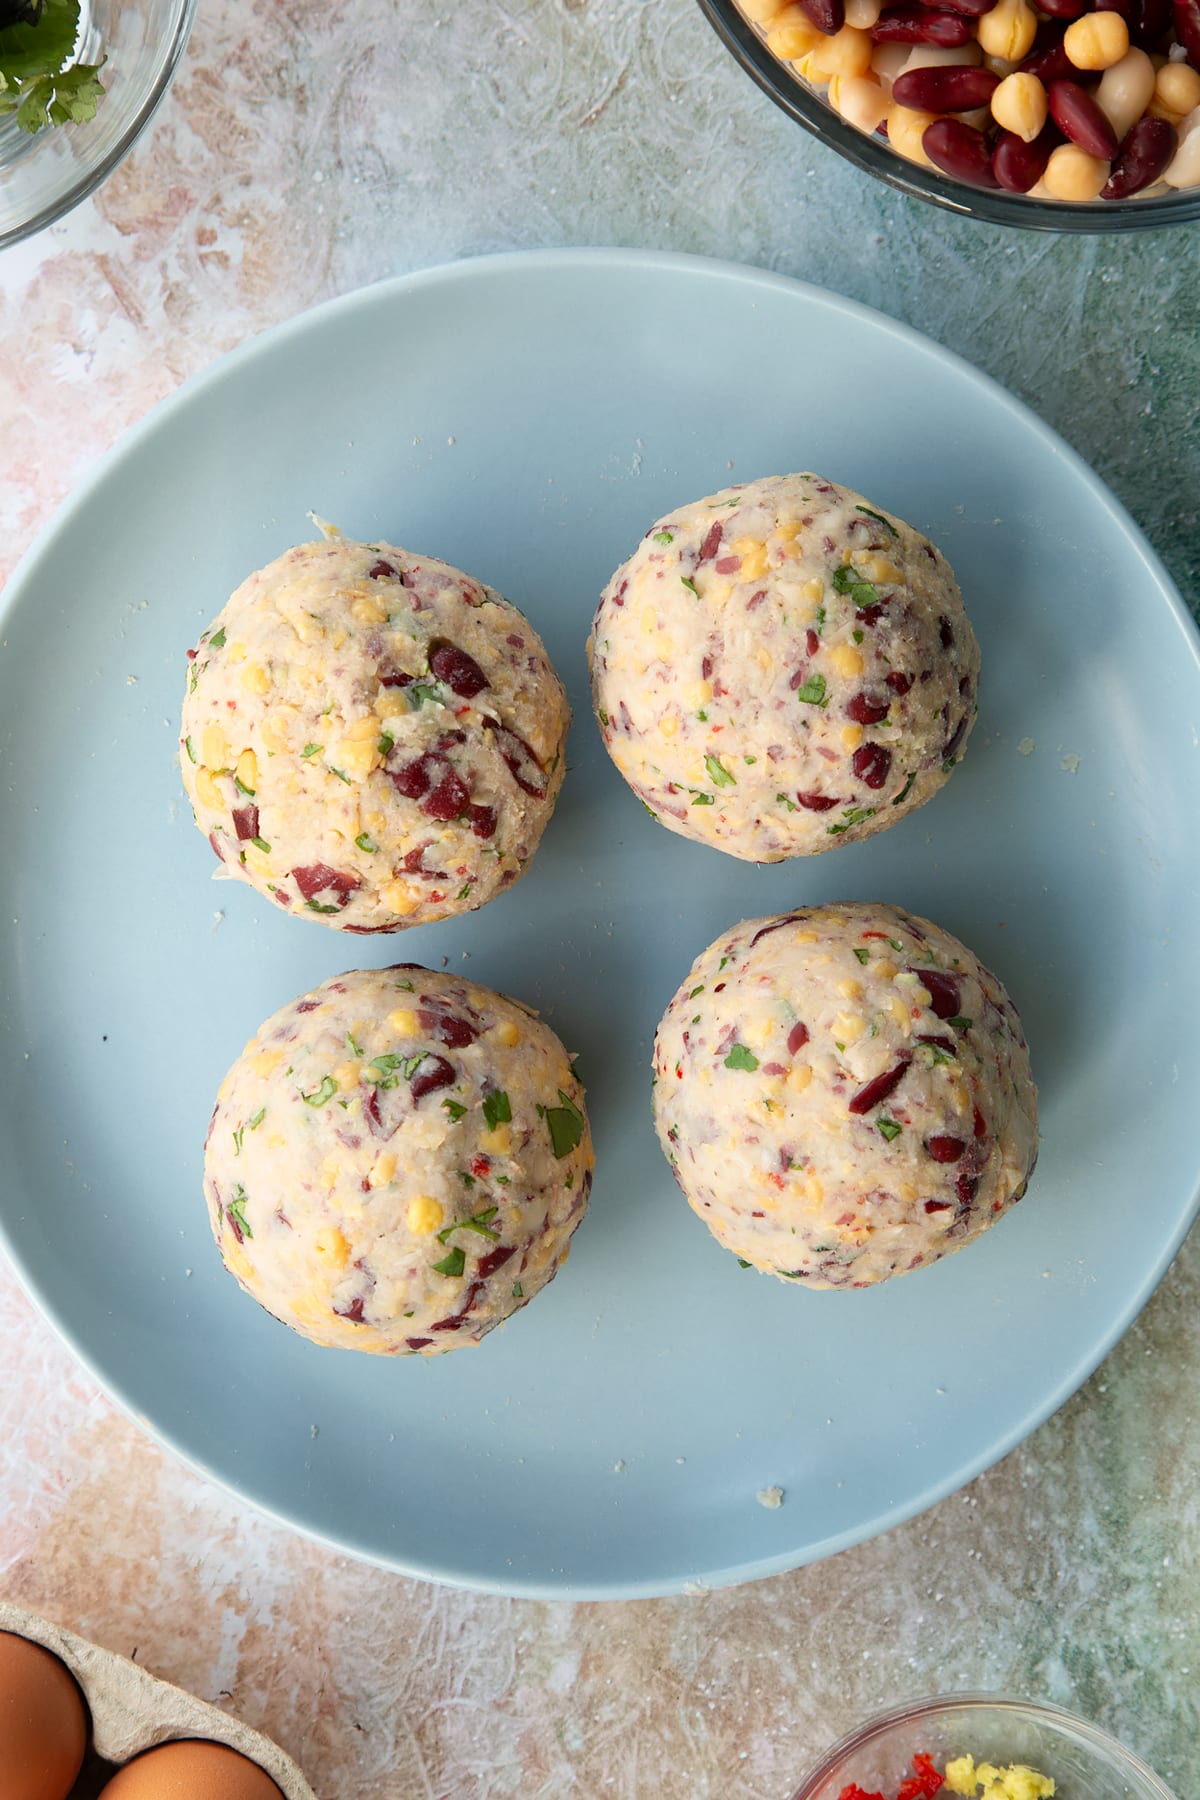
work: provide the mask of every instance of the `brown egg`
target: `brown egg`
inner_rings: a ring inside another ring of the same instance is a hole
[[[0,1790],[5,1800],[67,1800],[82,1763],[88,1735],[88,1709],[73,1676],[60,1659],[33,1642],[15,1634],[0,1631]]]
[[[284,1800],[278,1785],[258,1766],[227,1746],[201,1740],[186,1740],[167,1743],[142,1754],[119,1771],[102,1791],[101,1800]]]

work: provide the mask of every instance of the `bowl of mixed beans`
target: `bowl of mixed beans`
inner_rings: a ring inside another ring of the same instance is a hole
[[[1027,228],[1102,232],[1200,220],[1200,0],[898,0],[699,0],[715,29],[759,85],[795,120],[854,163],[902,190],[958,212]]]

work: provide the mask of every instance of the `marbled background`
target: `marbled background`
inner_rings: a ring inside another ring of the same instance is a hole
[[[188,56],[151,130],[106,188],[55,229],[0,255],[0,573],[6,572],[92,462],[154,403],[228,347],[315,302],[384,276],[493,250],[587,243],[669,247],[753,263],[813,280],[910,322],[997,376],[1075,443],[1135,514],[1195,607],[1200,582],[1200,236],[1194,228],[1113,239],[1027,235],[964,221],[895,195],[802,136],[732,65],[689,0],[523,0],[443,9],[413,0],[203,0]],[[920,1692],[971,1686],[1022,1690],[1073,1706],[1123,1736],[1189,1800],[1200,1794],[1200,1555],[1197,1550],[1200,1255],[1193,1239],[1137,1325],[1075,1400],[998,1467],[921,1518],[825,1564],[738,1590],[662,1602],[569,1606],[452,1593],[360,1566],[288,1534],[170,1461],[94,1390],[0,1266],[0,1592],[124,1653],[268,1731],[301,1762],[323,1800],[567,1794],[782,1800],[825,1745],[870,1710]]]

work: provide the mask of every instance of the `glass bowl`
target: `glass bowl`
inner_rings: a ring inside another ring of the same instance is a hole
[[[1008,1697],[968,1694],[918,1699],[875,1717],[836,1744],[796,1790],[793,1800],[835,1800],[849,1782],[891,1796],[911,1769],[914,1754],[929,1753],[940,1770],[950,1758],[969,1753],[979,1762],[1026,1763],[1056,1782],[1056,1800],[1175,1800],[1166,1786],[1144,1763],[1097,1727],[1055,1706]],[[953,1800],[947,1788],[938,1799]]]
[[[106,91],[91,122],[47,126],[33,135],[20,128],[12,114],[0,117],[0,250],[56,221],[91,193],[118,166],[150,119],[170,83],[191,29],[196,0],[83,0],[75,60],[88,64],[107,58],[100,77]]]
[[[1064,202],[972,187],[934,168],[914,164],[891,149],[883,138],[867,135],[841,118],[821,95],[773,53],[733,0],[698,0],[702,10],[728,49],[770,98],[795,121],[850,162],[902,192],[954,212],[993,223],[1037,230],[1101,233],[1168,226],[1200,220],[1200,187],[1152,197],[1082,203]]]

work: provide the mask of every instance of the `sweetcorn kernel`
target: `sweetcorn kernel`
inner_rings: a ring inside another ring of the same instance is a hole
[[[897,973],[897,967],[890,959],[882,958],[872,964],[872,971],[875,976],[884,980],[893,979]]]
[[[495,1035],[499,1043],[507,1047],[514,1047],[520,1042],[521,1032],[514,1022],[505,1020],[498,1024],[495,1028]]]
[[[373,772],[383,761],[376,741],[344,738],[330,749],[330,757],[334,766],[353,776],[365,777]]]
[[[700,710],[712,699],[713,691],[711,683],[706,680],[695,680],[684,684],[682,691],[683,703],[689,710]]]
[[[508,1154],[512,1147],[512,1132],[510,1124],[502,1123],[492,1129],[481,1134],[479,1141],[481,1149],[487,1154],[502,1155]]]
[[[864,738],[864,727],[857,723],[851,722],[841,727],[841,740],[843,748],[850,753],[860,747]]]
[[[324,1158],[321,1167],[321,1186],[330,1192],[335,1187],[339,1178],[339,1164],[337,1158],[333,1156]]]
[[[444,1209],[438,1200],[431,1196],[423,1195],[415,1198],[410,1202],[406,1215],[408,1228],[414,1235],[429,1235],[440,1228],[444,1219]]]
[[[248,648],[245,642],[241,640],[235,640],[227,645],[226,652],[226,660],[231,663],[239,663],[244,661],[248,653]]]
[[[224,799],[210,771],[203,766],[196,771],[195,784],[197,797],[204,806],[218,810],[224,809]]]
[[[864,667],[864,659],[860,651],[852,645],[843,643],[832,646],[829,654],[830,662],[838,674],[847,679],[851,679],[861,674]]]
[[[868,578],[874,583],[881,585],[896,584],[903,580],[902,572],[889,558],[877,555],[866,558],[863,566]]]
[[[811,1065],[806,1063],[798,1063],[793,1066],[787,1078],[787,1085],[797,1092],[803,1092],[811,1085],[813,1078],[813,1070]]]
[[[240,676],[240,684],[245,691],[263,697],[269,692],[271,684],[268,672],[260,663],[247,663]]]
[[[349,1260],[349,1245],[342,1232],[335,1227],[326,1227],[317,1232],[314,1246],[317,1254],[325,1264],[332,1268],[343,1268]]]
[[[406,916],[416,910],[420,903],[420,896],[414,893],[411,887],[407,882],[397,879],[385,885],[380,892],[385,907],[400,916]]]
[[[368,1176],[370,1187],[375,1188],[385,1185],[394,1178],[398,1164],[398,1156],[392,1152],[385,1152],[377,1158]]]
[[[659,729],[661,734],[668,738],[676,735],[678,728],[678,719],[673,715],[666,715],[660,720]]]
[[[862,987],[861,982],[853,978],[847,977],[838,981],[836,985],[838,994],[842,997],[848,999],[859,999],[862,994]]]
[[[738,555],[741,561],[738,577],[741,580],[754,580],[766,573],[768,566],[768,554],[766,544],[760,540],[749,538],[744,538],[735,541],[731,547],[732,553]]]
[[[388,1014],[388,1025],[400,1036],[414,1037],[419,1034],[420,1027],[418,1015],[414,1010],[407,1008],[400,1008]]]
[[[801,590],[802,597],[811,602],[819,603],[824,597],[825,589],[823,580],[817,576],[806,581]]]
[[[203,763],[212,771],[220,771],[229,766],[230,750],[227,738],[219,726],[212,724],[205,727],[201,735],[201,755]]]
[[[263,1050],[254,1057],[252,1064],[253,1072],[260,1077],[268,1077],[283,1063],[283,1052],[278,1050]]]

